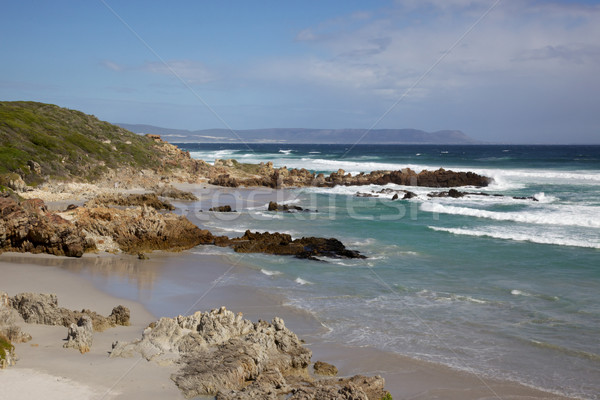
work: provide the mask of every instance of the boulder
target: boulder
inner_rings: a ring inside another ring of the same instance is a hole
[[[334,376],[338,374],[338,370],[334,365],[320,361],[316,361],[313,367],[315,374],[327,376]]]
[[[76,324],[75,323],[69,324],[67,342],[62,346],[65,348],[74,348],[80,351],[81,354],[89,352],[92,344],[93,336],[93,330],[92,321],[90,317],[86,315],[82,315],[78,320]]]

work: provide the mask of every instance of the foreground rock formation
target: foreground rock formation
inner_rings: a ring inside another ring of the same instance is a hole
[[[295,334],[285,327],[284,321],[277,317],[270,323],[260,321],[256,323],[243,319],[241,314],[236,315],[223,307],[209,312],[197,312],[190,316],[181,316],[174,318],[162,318],[147,328],[140,339],[130,343],[116,342],[109,357],[132,357],[139,352],[146,360],[165,365],[177,363],[181,369],[171,377],[187,398],[202,395],[213,395],[220,399],[277,399],[281,398],[306,399],[379,399],[385,395],[382,378],[355,377],[341,381],[336,379],[317,381],[309,377],[307,369],[310,364],[311,351],[303,347],[301,342]],[[336,394],[326,398],[325,393]]]

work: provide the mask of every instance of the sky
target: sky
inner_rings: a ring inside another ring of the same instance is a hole
[[[165,1],[67,0],[40,1],[3,1],[0,17],[0,100],[29,100],[51,103],[82,111],[110,122],[145,124],[178,129],[343,128],[411,128],[429,131],[457,129],[478,140],[499,143],[567,143],[600,144],[600,1],[469,0],[325,1]]]

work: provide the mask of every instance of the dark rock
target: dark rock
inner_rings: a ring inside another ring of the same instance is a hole
[[[139,253],[138,254],[138,259],[141,260],[146,260],[150,258],[145,254],[146,253],[141,252]]]
[[[273,201],[270,201],[268,207],[268,211],[282,212],[303,211],[308,211],[299,206],[291,205],[284,205],[286,204],[281,205]]]
[[[78,208],[78,206],[73,204],[71,204],[67,206],[66,210],[69,211],[76,210],[74,209]]]
[[[40,164],[35,161],[31,160],[30,159],[27,163],[28,166],[31,172],[35,173],[39,175],[43,172],[42,171]]]
[[[366,258],[357,251],[346,249],[344,245],[338,240],[334,238],[329,238],[305,237],[293,240],[289,234],[275,233],[263,232],[265,233],[253,232],[247,230],[243,236],[239,238],[234,238],[227,241],[223,240],[221,243],[231,246],[236,252],[245,253],[262,253],[280,255],[293,255],[299,258],[303,258],[314,259],[319,256],[338,258]]]
[[[395,193],[392,198],[391,200],[397,200],[399,197],[398,193]]]
[[[403,195],[403,200],[406,199],[410,199],[418,196],[413,192],[407,191],[406,192],[404,196]]]
[[[210,208],[209,211],[216,212],[233,212],[232,209],[233,208],[229,205],[225,205],[223,206],[219,206]]]

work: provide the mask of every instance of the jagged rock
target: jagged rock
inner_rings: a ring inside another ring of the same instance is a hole
[[[366,258],[357,251],[346,249],[344,245],[338,240],[334,238],[305,237],[293,240],[289,234],[263,232],[263,233],[247,230],[243,236],[239,238],[234,238],[224,242],[233,248],[235,252],[246,253],[263,253],[281,255],[293,255],[299,258],[315,259],[315,257],[322,256],[336,258]]]
[[[192,201],[196,201],[198,200],[197,196],[190,192],[180,190],[172,186],[161,186],[156,189],[156,195],[160,196],[180,200]]]
[[[407,191],[403,197],[403,199],[410,199],[418,196],[413,192]]]
[[[168,202],[161,201],[155,193],[148,193],[144,194],[131,194],[127,195],[119,194],[102,194],[84,204],[87,207],[99,207],[112,205],[132,207],[133,206],[144,206],[151,207],[157,210],[167,209],[168,210],[175,210],[174,206]]]
[[[399,197],[398,193],[395,193],[392,198],[391,200],[397,200]]]
[[[58,300],[56,294],[30,293],[21,293],[9,298],[10,306],[18,312],[25,322],[49,325],[58,325],[67,327],[76,322],[84,315],[90,316],[94,330],[101,331],[116,325],[129,325],[129,311],[126,307],[120,306],[115,307],[109,317],[104,317],[90,310],[75,311],[64,308],[58,306]]]
[[[88,208],[81,207],[73,211],[72,217],[75,225],[95,238],[110,237],[116,243],[122,251],[133,254],[155,250],[169,250],[173,251],[189,249],[201,243],[204,236],[201,230],[186,218],[170,213],[162,214],[151,208],[146,207],[125,209],[125,210],[104,207]]]
[[[338,380],[315,381],[306,373],[310,361],[311,351],[303,347],[297,336],[286,327],[282,319],[276,318],[270,323],[263,321],[253,323],[244,319],[241,314],[234,314],[223,307],[206,313],[198,312],[190,316],[179,316],[175,318],[162,318],[144,330],[142,338],[130,343],[116,342],[109,357],[132,357],[138,352],[147,360],[168,365],[176,363],[182,367],[171,377],[186,397],[209,395],[221,400],[246,399],[275,399],[286,398],[290,393],[298,399],[335,399],[370,398],[378,400],[385,395],[382,377],[371,378],[360,376]],[[331,397],[317,397],[322,393]]]
[[[31,160],[30,159],[27,163],[28,166],[31,172],[35,173],[39,175],[42,173],[41,167],[40,164],[35,161]]]
[[[367,377],[358,375],[353,377],[334,380],[330,379],[317,381],[297,387],[292,390],[292,395],[287,399],[292,400],[369,400],[373,399],[378,400],[382,399],[388,392],[384,390],[384,379],[378,376],[372,377]]]
[[[282,212],[303,211],[307,211],[309,210],[304,210],[302,207],[293,205],[284,205],[286,204],[281,205],[273,201],[270,201],[267,210],[269,211]]]
[[[316,361],[313,367],[315,373],[319,375],[330,376],[334,376],[338,374],[338,370],[334,365],[320,361]]]
[[[108,318],[111,324],[115,325],[126,326],[130,326],[130,310],[124,306],[120,305],[114,308]]]
[[[138,259],[141,260],[146,260],[150,258],[145,254],[146,253],[141,252],[139,253],[138,254]]]
[[[277,169],[264,165],[259,165],[256,174],[242,174],[233,167],[228,167],[227,163],[221,162],[215,165],[209,183],[216,185],[228,187],[249,186],[264,186],[273,188],[286,187],[305,187],[309,186],[326,187],[332,187],[338,185],[352,186],[357,185],[368,185],[372,184],[383,185],[391,183],[408,186],[448,187],[469,186],[487,186],[493,179],[470,172],[457,172],[449,170],[439,169],[435,171],[429,171],[425,170],[418,173],[408,168],[395,171],[373,171],[367,174],[363,173],[353,176],[341,169],[332,173],[327,177],[322,174],[316,175],[305,169],[288,169],[284,167]]]
[[[209,211],[216,212],[233,212],[232,207],[229,205],[222,205],[224,206],[219,206],[210,208]]]
[[[6,292],[0,292],[0,335],[4,336],[9,341],[15,343],[20,343],[30,341],[32,336],[22,331],[20,326],[25,322],[17,311],[11,307],[10,298]]]
[[[84,252],[95,248],[94,244],[87,241],[83,232],[73,224],[56,214],[48,212],[42,200],[37,199],[25,200],[21,202],[9,197],[1,197],[0,202],[0,251],[10,251],[40,253],[78,257],[82,256]]]
[[[93,341],[93,327],[91,318],[87,315],[83,315],[78,319],[77,324],[73,323],[69,326],[68,331],[67,343],[62,346],[65,348],[74,348],[79,350],[81,354],[89,352]]]

